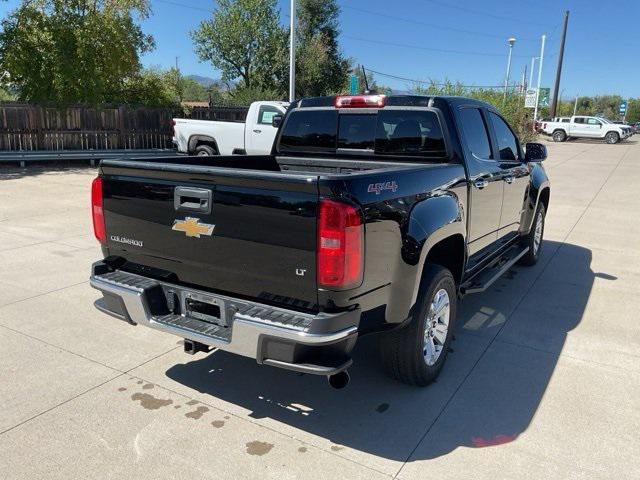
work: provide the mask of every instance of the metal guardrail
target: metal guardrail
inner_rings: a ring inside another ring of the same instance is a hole
[[[0,152],[0,165],[6,164],[17,163],[22,167],[26,167],[26,163],[36,162],[59,161],[89,161],[91,166],[95,166],[97,162],[103,159],[159,157],[170,157],[179,155],[175,149],[142,149],[138,150],[66,150],[44,151],[8,151]]]

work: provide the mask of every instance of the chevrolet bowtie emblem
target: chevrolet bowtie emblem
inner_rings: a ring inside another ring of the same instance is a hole
[[[183,220],[175,220],[173,225],[172,230],[183,232],[185,233],[187,237],[191,237],[200,238],[201,235],[211,236],[213,232],[215,225],[200,223],[199,218],[187,217]]]

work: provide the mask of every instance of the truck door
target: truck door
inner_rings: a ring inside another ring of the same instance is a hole
[[[585,130],[589,137],[602,137],[602,122],[601,122],[595,118],[586,118],[586,122],[584,125]]]
[[[492,126],[495,149],[500,167],[502,171],[501,175],[504,183],[504,189],[498,236],[498,241],[507,242],[518,234],[525,203],[525,198],[529,184],[529,170],[526,165],[522,163],[523,155],[517,138],[509,126],[500,116],[493,112],[489,112],[488,115]]]
[[[247,122],[245,128],[245,149],[247,154],[260,155],[269,154],[271,150],[278,129],[272,126],[272,119],[274,115],[283,113],[283,111],[272,105],[260,105],[256,114],[255,109],[247,118]]]
[[[496,247],[497,233],[499,226],[504,184],[502,180],[502,170],[492,149],[487,126],[487,120],[483,111],[475,107],[462,107],[459,111],[459,119],[464,140],[462,143],[464,147],[470,185],[469,191],[468,234],[468,251],[471,267],[492,251]]]

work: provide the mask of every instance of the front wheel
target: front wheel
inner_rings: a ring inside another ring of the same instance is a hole
[[[528,252],[520,259],[519,264],[527,266],[532,266],[536,264],[539,258],[543,243],[544,227],[545,217],[546,213],[544,205],[541,202],[536,211],[530,232],[523,240],[523,245],[529,247]]]
[[[400,329],[384,334],[381,340],[381,347],[383,364],[391,376],[404,383],[419,386],[425,386],[434,381],[440,372],[446,359],[455,324],[457,302],[455,281],[450,271],[438,265],[426,265],[424,271],[419,294],[410,322]]]
[[[611,144],[615,144],[619,142],[620,141],[620,137],[618,133],[616,132],[608,132],[605,137],[605,139],[606,143]]]

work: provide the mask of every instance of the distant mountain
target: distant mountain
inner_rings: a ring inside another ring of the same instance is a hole
[[[197,75],[188,75],[184,78],[187,78],[195,81],[199,83],[205,87],[209,87],[213,85],[217,85],[220,83],[220,79],[216,79],[209,77]]]

